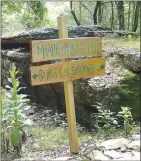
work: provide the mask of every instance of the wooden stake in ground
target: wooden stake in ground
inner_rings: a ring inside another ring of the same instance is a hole
[[[58,19],[59,39],[55,40],[33,40],[31,43],[31,62],[39,62],[57,59],[62,59],[62,62],[58,63],[42,65],[38,66],[31,66],[30,70],[31,74],[31,85],[38,85],[59,82],[64,82],[64,88],[65,96],[66,108],[68,123],[68,130],[70,146],[70,152],[73,154],[78,154],[78,142],[76,126],[76,121],[74,101],[73,85],[72,81],[76,79],[82,78],[86,78],[94,76],[101,76],[105,75],[105,59],[101,57],[102,55],[102,44],[101,39],[97,38],[74,38],[68,39],[68,30],[66,24],[66,18],[63,16],[59,16]],[[94,56],[95,58],[81,60],[71,61],[67,58],[79,57],[82,56]]]
[[[73,154],[77,154],[78,152],[78,141],[76,125],[76,123],[75,109],[74,100],[73,85],[72,81],[68,81],[64,82],[64,90],[65,94],[66,110],[67,114],[68,128],[69,139],[70,147],[70,152]],[[60,40],[62,38],[68,38],[68,31],[67,27],[66,23],[67,24],[65,16],[59,16],[58,19],[58,24],[59,36]],[[65,58],[63,61],[67,61]]]

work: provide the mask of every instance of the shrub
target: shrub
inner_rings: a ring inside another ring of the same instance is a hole
[[[133,120],[131,112],[129,107],[121,107],[122,111],[117,114],[119,115],[116,115],[122,118],[123,118],[124,122],[124,129],[125,135],[126,135],[130,134],[133,129],[133,127],[131,123]]]
[[[22,133],[25,134],[23,131],[23,127],[26,125],[30,125],[31,123],[31,121],[26,119],[25,115],[23,114],[23,110],[27,105],[28,99],[26,99],[27,95],[22,94],[18,94],[18,92],[23,88],[19,87],[19,78],[16,78],[18,71],[16,71],[16,67],[13,65],[12,69],[9,71],[10,75],[10,79],[9,77],[8,80],[11,85],[7,85],[6,87],[8,90],[9,91],[7,95],[4,89],[2,89],[1,103],[2,107],[1,111],[2,123],[2,128],[1,132],[2,138],[2,148],[4,152],[8,152],[8,150],[11,144],[15,150],[16,148],[18,155],[21,151],[22,143]]]
[[[121,107],[122,111],[120,111],[117,113],[109,111],[111,110],[103,109],[99,106],[98,107],[98,113],[93,113],[91,116],[91,121],[92,119],[91,124],[92,124],[91,127],[92,129],[93,127],[94,131],[97,131],[105,129],[105,130],[116,129],[122,128],[124,131],[126,135],[130,134],[133,129],[133,120],[131,112],[129,107]]]

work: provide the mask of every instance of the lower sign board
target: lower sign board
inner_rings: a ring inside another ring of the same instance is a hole
[[[68,81],[69,80],[73,80],[81,78],[87,78],[95,76],[100,76],[105,75],[105,58],[101,58],[95,58],[84,60],[80,60],[68,62],[63,62],[55,64],[51,64],[38,66],[33,66],[30,68],[31,72],[31,84],[34,85],[38,85],[51,83]]]

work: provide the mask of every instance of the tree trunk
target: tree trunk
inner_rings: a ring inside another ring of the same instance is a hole
[[[136,32],[138,26],[139,14],[141,2],[139,1],[136,2],[135,14],[134,21],[133,25],[132,32]]]
[[[114,15],[113,2],[111,0],[111,8],[112,12],[111,23],[111,29],[114,29]]]
[[[96,4],[94,11],[93,17],[93,21],[96,26],[98,24],[97,19],[97,13],[99,6],[101,2],[99,1],[97,1]]]
[[[81,25],[82,17],[82,11],[81,2],[79,2],[79,12],[80,16],[79,14],[79,21]]]
[[[128,17],[128,30],[130,30],[130,18],[131,6],[131,2],[129,2],[129,6]]]
[[[98,23],[101,23],[102,19],[102,3],[103,2],[99,1],[99,5],[98,14]]]
[[[80,22],[78,20],[74,10],[72,8],[72,1],[70,1],[70,11],[71,9],[70,13],[71,12],[74,19],[78,27],[80,24]]]
[[[90,13],[91,16],[92,14],[92,13],[88,7],[86,7],[86,5],[84,3],[80,2],[83,7]]]
[[[122,1],[118,1],[117,3],[116,1],[118,13],[119,25],[119,30],[124,30],[125,26],[124,25],[124,2]]]
[[[135,10],[135,2],[132,2],[132,29],[133,27],[134,22]]]

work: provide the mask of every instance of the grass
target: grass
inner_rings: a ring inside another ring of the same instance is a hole
[[[138,38],[134,38],[129,36],[127,37],[113,38],[105,37],[102,39],[103,43],[103,49],[119,48],[134,48],[137,50],[135,51],[140,51],[140,40],[139,36]]]
[[[69,140],[68,135],[66,130],[62,128],[51,128],[35,127],[31,127],[27,129],[28,131],[28,135],[32,135],[32,136],[37,142],[40,148],[47,149],[47,150],[52,149],[57,146],[60,145],[64,145],[69,144]],[[96,133],[88,132],[82,133],[78,133],[78,139],[79,143],[81,142],[90,140],[95,141],[102,140],[119,137],[124,135],[124,133],[122,129],[112,129],[108,130],[102,129]]]
[[[39,146],[44,148],[47,149],[52,149],[54,146],[64,144],[68,142],[68,138],[67,133],[64,129],[60,128],[50,128],[36,127],[32,127],[31,129],[31,126],[28,130],[28,134],[30,135],[31,133],[32,135],[36,140],[38,142]]]

